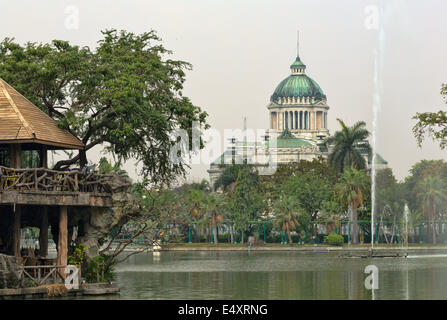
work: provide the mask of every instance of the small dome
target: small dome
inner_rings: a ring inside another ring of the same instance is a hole
[[[279,83],[270,99],[273,102],[277,102],[278,98],[299,97],[304,98],[308,97],[313,98],[317,101],[325,100],[326,96],[318,84],[312,79],[306,75],[304,71],[306,67],[304,63],[297,57],[294,63],[290,67],[292,71],[291,75]]]

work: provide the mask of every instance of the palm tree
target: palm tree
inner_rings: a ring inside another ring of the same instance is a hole
[[[204,204],[206,196],[205,192],[201,190],[197,189],[190,189],[186,194],[186,205],[191,215],[192,220],[198,225],[196,231],[198,236],[200,236],[199,233],[200,228],[203,224],[204,220],[205,205]]]
[[[283,195],[273,202],[273,212],[275,217],[274,224],[275,228],[279,229],[286,232],[288,236],[289,243],[292,243],[291,235],[291,231],[296,229],[299,225],[299,219],[303,211],[298,202],[292,197],[287,195]]]
[[[366,163],[358,149],[367,149],[369,153],[370,148],[369,144],[366,140],[369,135],[369,131],[365,128],[366,124],[362,121],[357,122],[351,127],[347,127],[341,119],[337,119],[342,127],[341,131],[337,131],[334,135],[328,138],[327,142],[328,146],[333,145],[333,149],[329,155],[329,163],[338,171],[343,172],[345,168],[352,167],[359,169],[366,169]]]
[[[344,207],[348,206],[351,210],[351,215],[350,219],[353,225],[352,240],[352,244],[358,244],[358,215],[357,210],[363,203],[365,196],[370,189],[370,177],[362,170],[358,170],[354,168],[348,168],[343,174],[340,179],[340,182],[336,184],[335,189],[341,205]]]
[[[418,200],[421,201],[423,214],[428,218],[430,227],[429,232],[433,244],[436,244],[436,233],[435,220],[436,210],[446,202],[447,198],[446,191],[447,193],[445,182],[438,176],[433,176],[429,175],[431,176],[426,176],[423,180],[418,182],[416,186]]]
[[[214,244],[217,245],[218,243],[218,225],[223,221],[223,217],[221,213],[221,209],[226,205],[222,196],[215,193],[210,193],[205,199],[204,205],[206,209],[210,214],[210,224],[213,229]]]

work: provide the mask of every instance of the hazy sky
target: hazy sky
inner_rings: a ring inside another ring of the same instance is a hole
[[[166,47],[174,51],[173,57],[191,62],[194,70],[188,73],[184,92],[193,102],[208,112],[210,125],[219,130],[242,127],[244,115],[248,118],[248,126],[252,128],[268,128],[267,103],[277,84],[290,73],[289,66],[296,57],[296,31],[300,29],[300,56],[307,67],[307,74],[317,81],[327,96],[329,106],[328,125],[331,133],[338,129],[337,117],[350,124],[363,119],[372,130],[374,81],[374,51],[378,46],[378,32],[374,27],[375,8],[380,8],[385,14],[379,21],[383,27],[385,36],[382,48],[383,60],[383,72],[380,77],[382,103],[378,118],[378,151],[387,160],[399,179],[403,178],[414,163],[422,159],[446,159],[446,151],[440,151],[436,143],[426,142],[420,150],[411,132],[414,121],[410,119],[416,112],[433,111],[443,108],[445,103],[439,93],[441,84],[447,81],[447,18],[447,0],[367,0],[296,0],[292,1],[232,0],[166,0],[162,1],[142,0],[111,1],[19,0],[5,3],[1,5],[0,38],[13,37],[20,41],[46,42],[56,39],[68,40],[75,44],[93,46],[101,36],[100,31],[107,28],[124,29],[138,33],[155,29]],[[206,164],[194,166],[188,178],[195,180],[208,176]],[[125,166],[136,178],[132,163]],[[78,12],[78,25],[71,17]],[[97,151],[92,151],[93,158],[98,157]]]

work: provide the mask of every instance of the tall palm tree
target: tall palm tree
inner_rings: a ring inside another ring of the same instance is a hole
[[[191,218],[196,225],[196,233],[200,238],[200,230],[204,223],[205,219],[204,220],[205,212],[205,199],[206,195],[204,191],[197,189],[190,189],[186,194],[185,202],[188,209],[191,215]]]
[[[366,140],[369,135],[365,122],[361,121],[357,122],[351,127],[347,127],[341,119],[337,119],[341,126],[341,130],[336,132],[334,135],[328,138],[327,143],[329,146],[333,145],[333,149],[329,155],[329,163],[338,171],[343,172],[346,168],[353,167],[360,170],[366,168],[366,164],[365,160],[360,153],[358,149],[367,149],[369,153],[370,148],[369,144]]]
[[[346,169],[340,179],[340,182],[336,184],[335,189],[341,205],[343,207],[348,206],[351,210],[351,216],[350,218],[353,226],[352,239],[352,244],[358,244],[359,239],[358,236],[358,215],[357,211],[358,207],[362,205],[366,194],[370,191],[370,177],[362,170],[358,170],[354,168]]]
[[[225,204],[223,200],[223,197],[215,193],[210,193],[205,199],[205,207],[207,211],[210,215],[210,224],[213,229],[214,244],[218,245],[218,225],[223,221],[223,217],[221,213],[220,213],[222,208]]]
[[[273,211],[275,218],[274,222],[275,228],[279,229],[286,232],[288,236],[289,243],[292,243],[291,235],[291,231],[296,229],[299,225],[299,219],[303,212],[303,210],[297,200],[290,196],[286,195],[282,195],[279,199],[275,200],[273,204]]]
[[[428,218],[429,222],[429,234],[432,240],[432,244],[436,244],[436,231],[435,222],[436,210],[446,202],[447,198],[446,191],[447,193],[445,182],[438,176],[433,176],[429,175],[431,176],[426,176],[423,180],[418,182],[416,186],[418,200],[421,201],[423,214]]]

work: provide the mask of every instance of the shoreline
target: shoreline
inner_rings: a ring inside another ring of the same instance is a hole
[[[158,250],[154,250],[150,248],[141,252],[181,251],[179,252],[196,251],[276,251],[294,251],[322,253],[325,252],[332,252],[369,251],[371,247],[364,245],[348,245],[341,247],[318,245],[281,245],[251,246],[249,250],[248,245],[219,245],[215,246],[211,244],[209,245],[201,245],[184,244],[180,245],[170,245],[163,247]],[[432,246],[426,245],[417,245],[406,248],[398,246],[384,246],[378,245],[373,248],[374,251],[400,251],[398,252],[406,251],[410,252],[419,251],[445,251],[447,254],[447,245]],[[131,252],[141,250],[141,247],[131,247],[126,249],[123,251]]]

